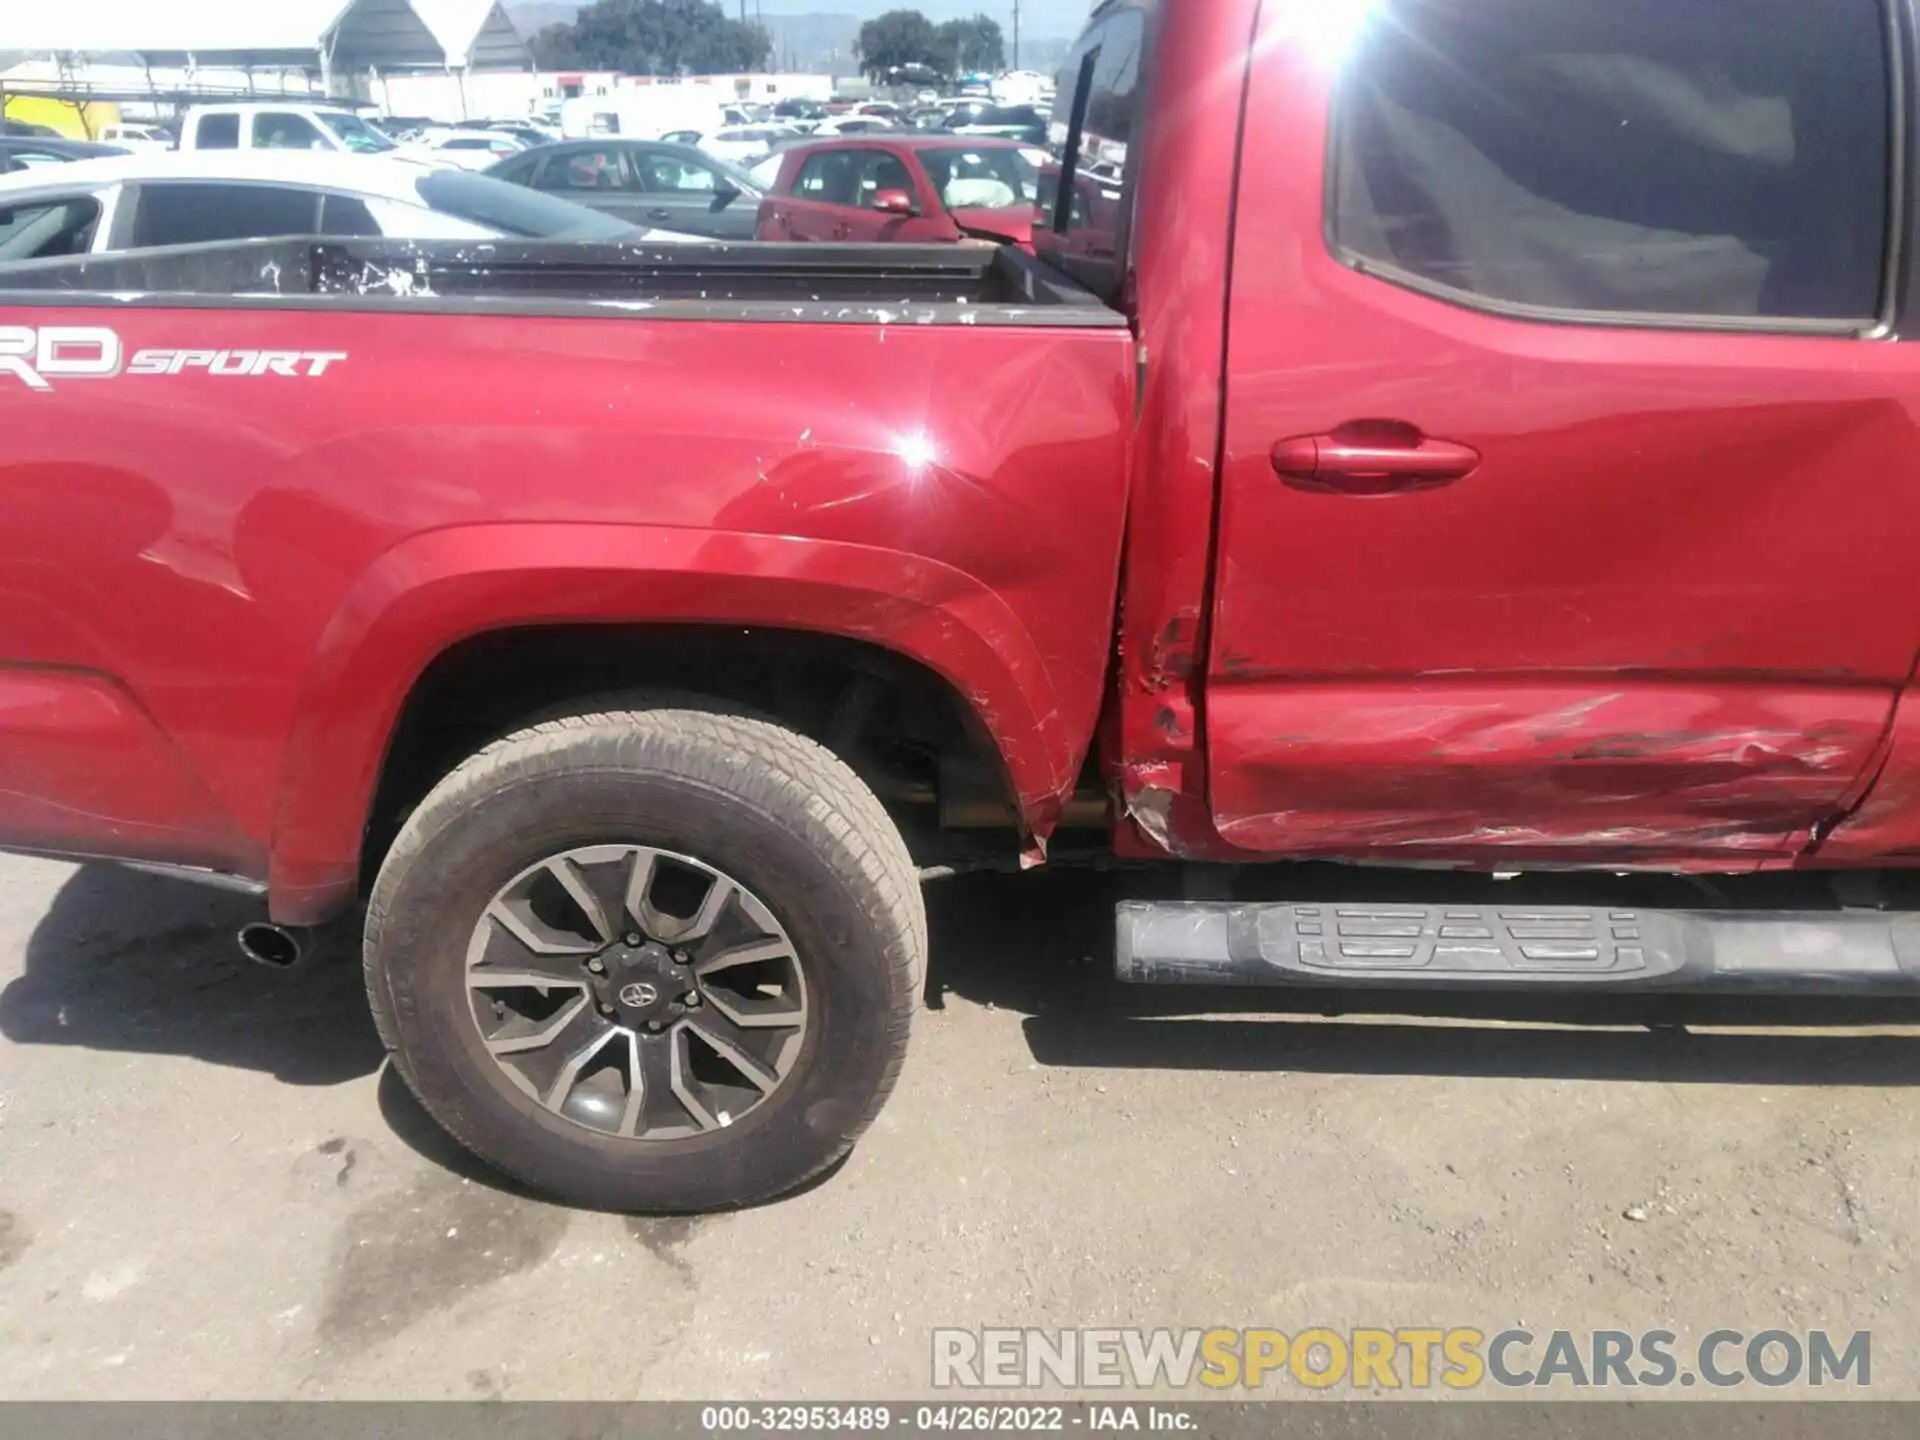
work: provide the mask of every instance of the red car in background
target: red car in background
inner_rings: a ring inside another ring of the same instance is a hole
[[[779,175],[760,207],[756,238],[763,241],[881,243],[956,243],[969,236],[1030,247],[1046,152],[1017,142],[936,134],[842,137],[797,146],[786,153]]]

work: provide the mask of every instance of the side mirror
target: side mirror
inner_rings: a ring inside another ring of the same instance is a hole
[[[711,210],[717,212],[726,208],[743,193],[739,188],[723,181],[716,184]]]
[[[876,192],[871,203],[873,209],[884,213],[911,216],[917,212],[911,194],[903,190],[895,189],[884,189]]]

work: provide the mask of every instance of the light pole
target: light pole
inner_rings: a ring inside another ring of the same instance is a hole
[[[1020,0],[1014,0],[1013,7],[1013,26],[1012,69],[1016,71],[1020,69]]]

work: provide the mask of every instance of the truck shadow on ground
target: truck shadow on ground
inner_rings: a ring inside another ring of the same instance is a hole
[[[1178,898],[1178,875],[1062,871],[1024,877],[974,876],[928,889],[934,944],[927,1003],[938,1009],[949,995],[1020,1012],[1033,1059],[1048,1066],[1620,1080],[1680,1083],[1903,1086],[1920,1084],[1920,1034],[1809,1034],[1830,1028],[1920,1026],[1920,996],[1642,996],[1124,986],[1113,977],[1113,904],[1120,899]],[[1235,898],[1279,898],[1302,871],[1319,898],[1403,898],[1410,878],[1300,866],[1264,879],[1273,892]],[[1519,884],[1495,892],[1526,903],[1593,903],[1581,890],[1609,881],[1545,876],[1524,898]],[[1694,882],[1649,881],[1646,904],[1702,902]],[[1487,878],[1435,876],[1431,886],[1492,887]]]
[[[384,1057],[367,1005],[351,926],[322,933],[314,959],[294,971],[272,971],[242,957],[234,938],[241,925],[262,917],[260,900],[104,863],[80,868],[63,884],[27,942],[24,974],[0,991],[0,1037],[18,1045],[57,1045],[178,1055],[260,1071],[293,1085],[331,1085],[374,1073]]]
[[[1035,1060],[1057,1066],[1621,1079],[1703,1083],[1920,1085],[1920,1034],[1808,1034],[1819,1027],[1920,1025],[1920,994],[1913,998],[1508,996],[1123,986],[1112,977],[1112,904],[1179,889],[1178,872],[1060,872],[1021,876],[979,875],[928,887],[934,953],[927,999],[936,1009],[954,997],[1019,1013]],[[362,989],[353,924],[322,936],[319,953],[302,969],[278,973],[243,959],[232,939],[239,926],[260,914],[257,900],[108,864],[80,868],[61,887],[28,941],[24,974],[0,991],[0,1036],[12,1043],[179,1055],[261,1071],[292,1085],[329,1085],[373,1074],[384,1060]],[[479,1166],[442,1135],[391,1072],[381,1077],[380,1106],[399,1139],[448,1169],[478,1176]],[[1765,1027],[1766,1034],[1699,1033],[1700,1026]]]

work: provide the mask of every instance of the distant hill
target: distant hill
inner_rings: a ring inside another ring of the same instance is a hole
[[[859,70],[855,47],[861,21],[851,14],[812,13],[791,16],[764,15],[761,20],[774,44],[772,66],[775,70],[848,75]]]
[[[853,50],[863,17],[845,13],[782,14],[766,12],[788,8],[794,0],[748,0],[746,14],[763,22],[773,43],[772,69],[843,75],[854,74],[859,66]],[[522,35],[529,37],[552,24],[569,22],[583,6],[580,0],[505,0],[506,12]],[[1021,61],[1022,67],[1050,72],[1064,60],[1071,41],[1023,33]],[[948,4],[923,3],[929,14],[951,8],[959,0],[948,0]],[[729,15],[738,15],[738,0],[720,0]],[[962,10],[996,7],[961,4]]]

